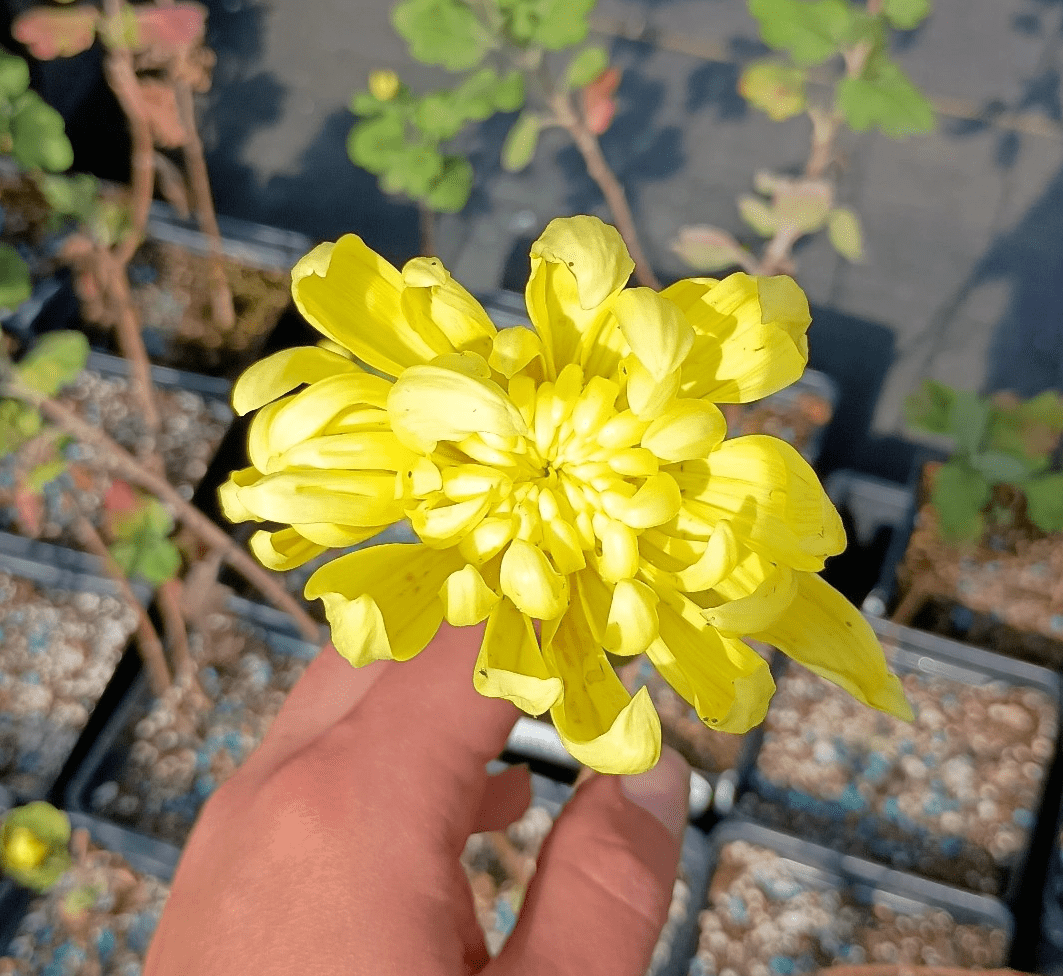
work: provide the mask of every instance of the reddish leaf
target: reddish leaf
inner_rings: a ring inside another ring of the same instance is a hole
[[[606,132],[611,124],[616,111],[615,93],[621,81],[621,72],[619,68],[609,67],[595,80],[581,90],[581,97],[584,118],[591,131],[597,136]]]
[[[116,515],[131,513],[137,510],[140,506],[140,501],[133,489],[129,484],[119,479],[115,479],[108,488],[103,499],[104,508],[110,514]]]
[[[204,36],[207,11],[200,3],[184,2],[168,7],[149,5],[136,7],[136,15],[139,27],[139,45],[143,48],[155,47],[170,51],[191,47],[201,42]]]
[[[97,10],[88,6],[80,6],[70,9],[32,8],[16,18],[12,26],[12,36],[26,47],[34,57],[40,60],[49,60],[59,57],[69,57],[80,53],[91,47],[95,38],[96,25],[99,15]]]
[[[141,81],[140,85],[146,114],[155,142],[162,147],[172,148],[184,145],[186,138],[186,132],[181,122],[174,89],[164,82],[149,79]]]

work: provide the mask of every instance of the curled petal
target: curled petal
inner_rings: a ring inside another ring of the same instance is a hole
[[[730,575],[738,563],[739,555],[739,548],[729,521],[721,520],[716,526],[705,546],[704,552],[689,566],[675,573],[674,577],[679,589],[689,592],[697,592],[713,588]]]
[[[748,402],[772,394],[798,380],[808,362],[807,330],[811,320],[806,297],[789,276],[753,277],[739,271],[718,282],[708,279],[687,279],[668,287],[661,294],[676,304],[696,331],[695,343],[683,367],[683,391],[688,396],[708,398],[715,402]]]
[[[674,479],[666,473],[658,473],[646,479],[629,499],[610,494],[602,497],[609,515],[636,530],[660,525],[671,520],[679,512],[682,501],[679,489]]]
[[[417,535],[427,544],[437,548],[449,547],[458,543],[484,516],[490,508],[491,498],[474,498],[467,501],[436,506],[429,504],[420,505],[409,512],[409,519]]]
[[[401,308],[402,278],[398,271],[355,235],[344,235],[336,243],[322,243],[297,263],[292,272],[292,294],[298,309],[313,326],[372,367],[395,377],[406,367],[428,362],[438,353],[406,320]]]
[[[626,376],[626,391],[628,403],[633,413],[641,420],[651,421],[660,416],[671,404],[680,388],[681,375],[679,370],[675,370],[656,380],[637,358],[627,356],[622,365],[622,371]]]
[[[486,619],[499,602],[501,597],[488,587],[480,573],[472,566],[467,565],[447,578],[440,593],[443,603],[445,620],[453,626],[468,626],[477,624]]]
[[[797,573],[797,594],[787,611],[769,627],[749,636],[771,644],[807,668],[838,685],[859,701],[910,722],[913,714],[898,677],[889,671],[881,646],[866,619],[845,597],[818,576],[810,573]]]
[[[632,528],[601,513],[596,513],[593,518],[593,531],[600,541],[602,552],[596,561],[599,574],[607,582],[615,583],[621,579],[634,577],[638,569],[639,554],[638,547],[638,536]]]
[[[295,445],[280,455],[269,459],[266,472],[271,473],[287,468],[360,469],[395,471],[406,470],[418,457],[390,431],[367,431],[311,437]]]
[[[461,285],[455,281],[439,260],[433,257],[419,257],[411,260],[402,269],[402,279],[406,287],[401,292],[400,303],[406,319],[418,334],[441,353],[452,351],[472,351],[488,356],[496,329],[480,303]]]
[[[647,653],[655,667],[674,689],[694,708],[702,722],[716,730],[742,734],[763,720],[775,688],[767,663],[743,642],[718,633],[701,618],[700,609],[688,599],[673,591],[663,591],[658,610],[661,636],[648,647]]]
[[[402,441],[417,450],[432,452],[439,440],[460,441],[477,432],[488,431],[503,437],[522,435],[527,431],[523,418],[503,390],[493,382],[475,379],[460,372],[429,365],[409,368],[398,378],[388,397],[388,412],[393,429]]]
[[[538,619],[553,619],[560,615],[568,601],[568,581],[556,571],[540,549],[521,539],[514,539],[502,557],[500,573],[500,585],[505,596],[509,598],[521,612]]]
[[[364,526],[350,526],[324,522],[315,523],[293,523],[292,527],[311,542],[326,548],[346,548],[357,545],[377,535],[389,527],[387,524]]]
[[[706,460],[692,460],[669,468],[684,496],[684,511],[709,529],[723,519],[729,519],[736,536],[746,547],[801,571],[821,571],[826,557],[843,551],[846,541],[840,517],[812,469],[791,445],[767,435],[748,435],[724,441]]]
[[[308,346],[282,350],[252,365],[237,379],[232,392],[232,402],[235,413],[242,416],[290,392],[303,384],[310,384],[334,375],[360,371],[358,366],[343,356],[323,348]]]
[[[514,327],[498,331],[493,338],[491,351],[488,360],[490,366],[508,379],[512,378],[536,358],[543,358],[543,347],[539,336],[530,330],[522,327]]]
[[[451,551],[436,551],[420,545],[389,544],[367,548],[338,558],[320,568],[309,578],[304,591],[307,599],[322,598],[336,650],[356,667],[381,659],[408,660],[424,649],[439,628],[443,618],[443,603],[438,593],[445,579],[460,567],[461,558]]]
[[[550,673],[542,654],[530,619],[519,611],[509,600],[502,599],[490,614],[474,672],[474,688],[486,697],[507,699],[528,714],[539,715],[551,708],[562,695],[562,679]]]
[[[779,566],[770,571],[749,595],[729,600],[716,607],[703,610],[702,613],[707,622],[718,630],[729,635],[740,636],[764,630],[785,613],[796,595],[798,586],[797,575],[789,567]]]
[[[694,341],[693,329],[676,306],[650,288],[639,287],[625,290],[616,297],[612,307],[621,331],[633,354],[657,382],[680,368]]]
[[[263,477],[262,472],[253,466],[231,472],[228,479],[218,488],[218,498],[222,512],[228,520],[235,523],[260,519],[240,500],[240,490],[256,483]]]
[[[259,531],[253,534],[249,540],[248,544],[254,554],[265,567],[276,571],[286,571],[302,565],[326,551],[326,547],[312,543],[294,528],[287,528],[275,532]]]
[[[645,771],[655,765],[660,755],[661,739],[660,721],[645,687],[630,698],[594,637],[580,599],[573,599],[562,618],[544,624],[543,635],[544,658],[551,673],[561,676],[563,687],[562,699],[550,709],[551,717],[564,745],[577,760],[602,773],[631,774]]]
[[[674,462],[707,457],[723,440],[726,434],[726,422],[720,410],[713,404],[704,400],[684,398],[673,402],[651,422],[642,439],[642,446],[664,461]]]
[[[341,525],[362,526],[389,524],[403,517],[403,502],[394,498],[394,475],[384,472],[359,472],[324,470],[314,471],[297,470],[268,475],[248,486],[237,488],[237,501],[259,519],[290,524],[297,522],[333,522]]]
[[[604,635],[604,646],[606,650],[617,655],[628,656],[640,654],[659,636],[659,622],[657,612],[658,596],[652,588],[638,580],[619,580],[614,588]]]

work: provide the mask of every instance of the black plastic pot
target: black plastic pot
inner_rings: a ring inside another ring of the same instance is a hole
[[[1007,907],[997,899],[964,891],[877,865],[743,819],[734,819],[719,825],[708,836],[711,857],[710,880],[715,873],[721,851],[726,844],[740,842],[764,848],[780,856],[788,878],[802,891],[835,892],[859,905],[880,906],[901,915],[916,916],[927,910],[945,911],[956,923],[1002,930],[1009,945],[1015,923]],[[764,878],[763,887],[769,901],[785,900],[797,893],[772,889],[773,878]],[[815,960],[819,964],[828,965],[854,961],[837,956],[829,960]],[[802,968],[787,969],[785,959],[781,957],[778,972],[807,972]],[[706,971],[697,961],[689,970],[692,976]],[[819,947],[828,954],[831,950],[825,943]],[[732,910],[742,911],[745,907],[732,904]]]
[[[70,592],[85,592],[116,597],[117,591],[114,583],[103,574],[99,561],[95,557],[73,550],[0,532],[0,567],[6,572],[31,582],[43,590]],[[34,775],[37,784],[30,789],[7,783],[13,805],[48,796],[59,776],[64,763],[53,768],[23,771],[28,775]],[[100,703],[96,702],[80,735],[71,740],[69,753],[64,762],[69,763],[69,756],[77,751],[77,742],[93,725]],[[134,592],[145,606],[150,598],[150,591],[144,585],[134,584]]]
[[[774,781],[761,771],[761,764],[766,730],[763,725],[754,731],[748,762],[738,774],[736,809],[744,816],[784,829],[805,833],[848,853],[877,860],[891,866],[935,877],[956,865],[981,865],[983,851],[958,835],[931,832],[899,811],[879,810],[857,796],[860,783],[889,782],[894,767],[907,769],[902,761],[888,756],[908,757],[903,742],[891,742],[884,733],[861,744],[838,736],[822,745],[826,753],[824,774],[839,769],[841,782],[850,784],[838,799],[826,799]],[[893,648],[892,667],[900,674],[915,673],[930,681],[940,677],[961,686],[993,686],[1035,690],[1054,705],[1058,733],[1062,684],[1059,676],[1048,670],[876,618],[868,618],[881,640]],[[1022,848],[994,862],[994,868],[978,868],[999,880],[994,893],[1013,907],[1039,896],[1040,885],[1027,870],[1029,854],[1037,839],[1045,808],[1054,823],[1053,769],[1050,756],[1044,760],[1033,809],[1026,813],[1032,822],[1021,824]],[[863,769],[881,751],[885,766],[873,774]],[[792,669],[784,665],[780,670],[780,688]],[[845,696],[823,682],[825,695]],[[820,742],[811,730],[805,742]],[[943,773],[927,772],[930,779]],[[944,801],[950,796],[942,786]],[[771,709],[782,708],[776,700]],[[827,707],[821,699],[816,707]]]

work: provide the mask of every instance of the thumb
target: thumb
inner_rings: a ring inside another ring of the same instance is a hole
[[[646,774],[623,777],[593,775],[584,782],[563,809],[544,845],[515,929],[497,959],[483,972],[495,976],[512,973],[557,976],[643,976],[667,916],[687,817],[690,770],[680,755],[665,746],[658,764]]]

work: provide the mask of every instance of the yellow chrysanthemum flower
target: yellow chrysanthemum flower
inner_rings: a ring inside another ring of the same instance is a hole
[[[842,523],[810,467],[790,445],[765,435],[725,439],[725,421],[715,403],[757,400],[796,381],[807,363],[808,301],[789,277],[683,280],[663,290],[625,287],[634,266],[617,231],[592,216],[555,219],[532,248],[526,299],[532,328],[496,329],[478,302],[432,258],[414,258],[400,273],[353,235],[316,247],[293,270],[293,294],[300,311],[329,341],[326,347],[290,348],[254,365],[238,380],[232,400],[239,414],[259,409],[248,434],[251,466],[233,474],[220,493],[229,519],[277,521],[290,527],[256,533],[251,546],[264,564],[280,571],[297,566],[333,547],[349,547],[407,518],[421,543],[378,545],[340,556],[311,575],[305,596],[323,600],[337,650],[356,666],[378,659],[408,660],[424,648],[442,623],[487,625],[472,680],[483,695],[508,699],[532,715],[549,711],[563,743],[578,760],[602,772],[631,773],[651,768],[660,754],[661,724],[645,689],[630,697],[606,656],[644,653],[709,727],[741,734],[762,720],[775,687],[765,661],[741,640],[746,635],[774,645],[867,704],[904,717],[911,712],[868,624],[842,596],[814,574],[845,545]]]

